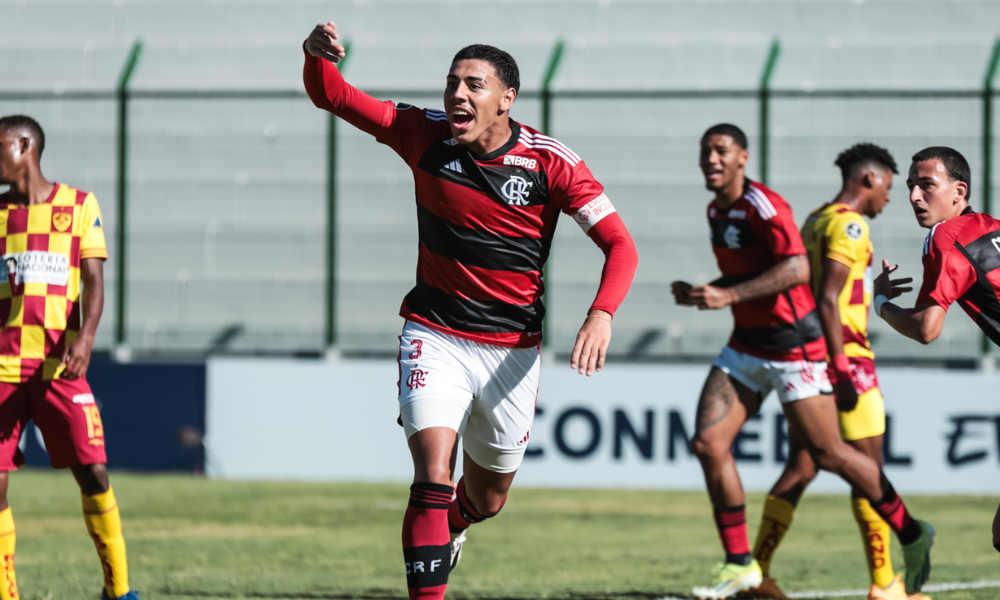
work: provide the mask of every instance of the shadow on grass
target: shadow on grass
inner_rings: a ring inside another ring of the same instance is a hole
[[[294,592],[290,593],[272,592],[258,592],[248,591],[244,592],[206,591],[185,589],[181,590],[168,589],[159,591],[161,595],[195,598],[259,598],[299,600],[407,600],[405,596],[401,596],[396,590],[369,590],[357,593],[329,592]]]
[[[408,600],[396,590],[373,589],[355,593],[333,592],[274,593],[256,592],[214,592],[191,590],[165,590],[160,593],[166,596],[178,596],[192,598],[253,598],[286,600]],[[645,592],[587,593],[570,593],[563,595],[546,596],[543,600],[695,600],[689,593],[665,591],[660,593],[652,594]],[[527,600],[522,597],[501,596],[455,593],[447,596],[454,600]],[[743,600],[745,596],[737,595],[733,600]],[[821,598],[797,600],[823,600]]]

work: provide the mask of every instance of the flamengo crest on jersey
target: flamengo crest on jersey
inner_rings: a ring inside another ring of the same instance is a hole
[[[726,208],[720,208],[714,199],[710,202],[707,212],[712,248],[723,276],[717,283],[720,287],[731,287],[757,277],[779,262],[793,256],[806,254],[791,209],[783,198],[761,184],[747,180],[743,195]],[[738,303],[731,306],[734,319],[734,330],[729,344],[733,349],[756,357],[774,361],[821,360],[825,355],[825,344],[819,319],[811,292],[807,285],[799,285],[779,294]]]
[[[507,181],[501,187],[501,191],[508,204],[519,206],[526,206],[528,203],[528,197],[530,193],[530,189],[535,183],[517,175],[511,175]]]
[[[385,140],[410,164],[415,180],[420,245],[418,255],[417,284],[404,299],[401,316],[481,341],[522,347],[537,344],[543,316],[541,273],[549,252],[558,211],[567,212],[586,231],[615,210],[578,155],[557,141],[511,121],[512,136],[504,146],[486,155],[473,155],[466,146],[455,143],[444,112],[407,110],[396,114],[394,138]]]
[[[335,114],[392,149],[406,162],[414,176],[418,233],[416,285],[405,298],[399,313],[406,319],[482,343],[525,348],[538,344],[544,312],[542,270],[548,257],[559,211],[571,217],[605,191],[577,155],[563,144],[531,128],[509,120],[510,137],[495,151],[480,155],[455,140],[447,115],[443,111],[396,107],[391,101],[379,101],[347,83],[333,64],[305,53],[303,80],[308,96],[316,106]],[[606,255],[597,296],[590,308],[614,313],[627,292],[637,261],[634,243],[617,215],[590,230],[589,236]]]

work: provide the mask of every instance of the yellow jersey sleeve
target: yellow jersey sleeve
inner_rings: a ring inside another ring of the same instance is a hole
[[[88,194],[82,206],[81,215],[80,259],[95,258],[107,259],[106,243],[103,228],[103,221],[97,201],[93,194]]]
[[[869,244],[869,226],[860,215],[852,212],[846,212],[838,215],[829,222],[826,234],[826,251],[825,256],[843,264],[849,268],[853,268],[856,263],[864,261],[867,265]]]

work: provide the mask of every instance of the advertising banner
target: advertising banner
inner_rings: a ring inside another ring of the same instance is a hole
[[[211,359],[208,368],[208,472],[215,477],[409,482],[413,471],[402,430],[396,423],[398,366],[392,361],[349,361],[334,363],[265,359]],[[591,378],[580,376],[566,365],[543,366],[536,415],[525,460],[517,476],[515,485],[535,487],[611,487],[696,490],[705,487],[700,465],[690,451],[697,400],[709,366],[611,365]],[[968,371],[881,369],[878,374],[885,398],[888,421],[884,447],[887,473],[899,491],[914,493],[1000,493],[1000,376]],[[732,449],[746,489],[766,491],[779,476],[787,455],[788,427],[774,394],[743,429]],[[815,491],[847,491],[847,485],[826,472],[812,484]]]
[[[140,363],[120,364],[96,357],[89,365],[87,376],[101,416],[91,426],[102,429],[109,468],[142,471],[175,471],[201,473],[204,469],[203,436],[205,425],[205,365],[200,363],[184,364]],[[41,431],[30,421],[20,436],[19,447],[28,466],[48,467],[50,463]]]

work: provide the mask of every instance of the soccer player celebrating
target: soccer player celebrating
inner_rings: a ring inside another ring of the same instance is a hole
[[[875,219],[888,202],[894,173],[898,173],[894,159],[886,149],[863,142],[843,151],[835,162],[842,174],[842,187],[835,199],[814,211],[803,226],[802,237],[810,260],[811,286],[827,346],[828,370],[833,376],[842,439],[883,466],[882,437],[885,430],[885,413],[874,365],[874,356],[867,337],[868,310],[872,290],[871,269],[873,252],[867,224],[860,215]],[[767,498],[753,556],[761,565],[765,581],[753,592],[756,597],[783,600],[787,598],[768,575],[773,555],[792,522],[793,513],[806,487],[818,474],[814,462],[804,447],[793,438],[789,460],[783,473]],[[928,598],[920,594],[906,595],[900,576],[894,577],[889,551],[890,529],[858,488],[852,488],[852,504],[854,515],[860,529],[871,581],[869,600],[918,600]]]
[[[345,56],[334,22],[317,25],[305,42],[304,82],[312,101],[391,147],[411,167],[415,182],[419,239],[416,287],[404,298],[400,314],[406,320],[400,340],[399,416],[406,433],[415,471],[401,536],[410,599],[443,599],[450,570],[458,564],[467,527],[499,513],[527,445],[538,387],[540,330],[543,315],[541,278],[559,211],[569,214],[606,255],[600,288],[576,339],[570,366],[589,375],[602,367],[611,332],[611,318],[629,288],[638,261],[634,244],[606,194],[580,158],[563,144],[509,118],[520,85],[517,65],[509,54],[491,46],[475,45],[460,49],[450,66],[444,92],[445,112],[374,100],[345,82],[334,63]],[[464,475],[453,488],[458,439],[464,442]]]
[[[0,117],[0,184],[10,184],[10,190],[0,196],[0,239],[3,269],[0,287],[0,427],[6,433],[0,443],[0,555],[4,561],[0,581],[0,600],[18,599],[14,568],[15,533],[11,510],[7,501],[8,473],[22,462],[17,446],[20,433],[29,419],[42,431],[53,468],[69,468],[81,489],[84,521],[96,547],[105,578],[101,598],[135,600],[139,597],[129,589],[125,548],[117,504],[108,479],[102,422],[95,400],[85,376],[103,306],[103,264],[107,256],[99,206],[94,195],[43,178],[39,162],[44,146],[44,134],[38,123],[25,115]]]
[[[923,280],[914,308],[904,309],[889,301],[913,288],[905,287],[913,278],[890,280],[889,275],[899,267],[882,260],[882,272],[874,281],[874,311],[896,331],[923,344],[929,344],[939,336],[949,307],[956,301],[994,344],[1000,345],[1000,221],[989,215],[975,212],[968,204],[972,171],[963,155],[949,147],[929,147],[913,155],[907,179],[910,203],[919,226],[930,229],[923,248]],[[1000,507],[993,526],[993,545],[1000,551]]]
[[[721,124],[708,129],[701,139],[700,164],[708,189],[716,193],[707,210],[713,248],[723,277],[707,285],[697,287],[676,280],[671,287],[677,303],[705,310],[732,307],[735,328],[728,344],[714,362],[699,400],[692,446],[703,467],[717,525],[726,556],[711,585],[692,590],[697,598],[723,598],[761,585],[763,577],[759,563],[752,557],[748,542],[743,491],[730,448],[746,419],[756,414],[763,399],[775,389],[792,432],[821,468],[838,474],[861,493],[899,536],[904,546],[907,591],[917,592],[929,576],[933,530],[925,523],[911,518],[903,503],[874,460],[842,441],[838,427],[835,404],[826,369],[826,343],[809,286],[809,263],[788,202],[773,191],[745,177],[745,166],[749,157],[745,134],[735,125]]]

